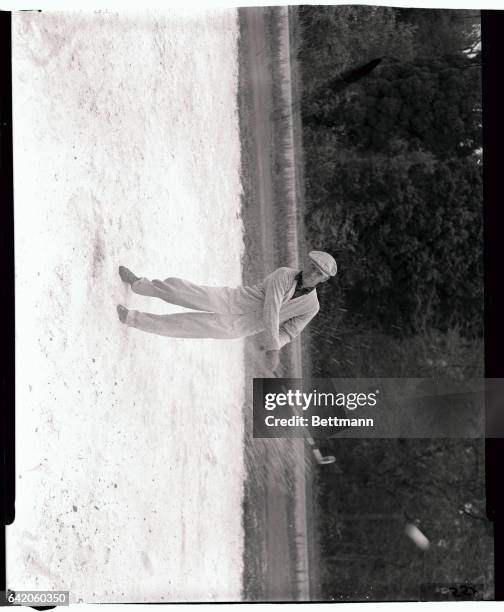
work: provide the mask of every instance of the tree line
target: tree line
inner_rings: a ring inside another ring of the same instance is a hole
[[[482,127],[479,12],[475,11],[409,9],[363,6],[300,6],[297,11],[300,32],[299,53],[302,81],[301,105],[305,172],[305,232],[309,246],[334,253],[339,263],[339,275],[318,290],[321,310],[310,326],[311,366],[314,377],[467,377],[483,375],[483,290]],[[323,453],[336,455],[337,463],[318,473],[316,483],[321,562],[320,598],[347,599],[420,599],[420,582],[485,582],[491,592],[492,529],[484,514],[484,440],[344,440],[318,440]],[[432,541],[428,558],[403,536],[404,521],[416,522]]]
[[[346,303],[350,317],[359,316],[372,326],[393,334],[398,329],[407,334],[417,333],[427,325],[443,330],[457,324],[468,337],[482,335],[483,296],[482,243],[481,82],[478,13],[465,11],[398,9],[379,7],[304,7],[298,9],[303,39],[299,54],[303,81],[302,113],[306,187],[306,226],[310,243],[335,253],[339,261],[341,273],[324,305],[332,311],[328,316],[338,317],[335,309]]]

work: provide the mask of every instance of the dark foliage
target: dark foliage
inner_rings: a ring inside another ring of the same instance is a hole
[[[340,289],[343,285],[350,314],[367,316],[372,325],[390,333],[396,328],[410,334],[419,332],[426,324],[444,330],[457,323],[466,334],[482,335],[482,266],[481,107],[480,62],[478,50],[468,55],[476,37],[463,11],[441,11],[438,26],[429,11],[400,12],[372,7],[304,7],[300,10],[306,38],[300,55],[306,81],[318,83],[316,89],[307,85],[302,104],[307,185],[306,219],[311,241],[337,254],[341,270],[340,285],[333,288],[334,304],[341,305]],[[312,62],[334,55],[334,66],[345,67],[342,72],[328,70],[325,82],[320,82],[320,71],[312,70]],[[429,23],[435,48],[443,48],[444,55],[427,54],[429,41],[421,34]],[[384,56],[361,64],[378,48]],[[397,59],[397,50],[402,48],[405,58]],[[356,46],[342,49],[342,41]],[[357,42],[355,29],[361,32]],[[420,15],[409,23],[407,18]],[[348,75],[356,74],[355,83]]]
[[[297,10],[303,33],[299,56],[303,78],[302,118],[305,167],[307,241],[314,247],[334,253],[340,266],[337,278],[319,289],[320,313],[310,326],[313,377],[448,377],[458,379],[483,375],[483,291],[481,103],[478,12],[351,6],[330,7],[304,6]],[[345,440],[319,441],[324,453],[336,455],[339,469],[319,473],[320,535],[323,569],[322,597],[339,600],[420,599],[420,582],[464,582],[485,583],[485,597],[492,597],[492,529],[484,514],[484,443],[480,440]],[[432,541],[427,555],[404,537],[404,524],[414,521]]]

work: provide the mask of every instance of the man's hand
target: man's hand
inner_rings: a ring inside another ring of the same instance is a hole
[[[266,366],[272,370],[274,371],[279,365],[279,351],[277,350],[267,350],[265,353]]]

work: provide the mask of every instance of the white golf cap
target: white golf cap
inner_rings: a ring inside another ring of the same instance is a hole
[[[312,250],[308,254],[309,257],[316,265],[321,271],[330,276],[335,276],[337,272],[337,264],[335,260],[329,253],[321,251]]]

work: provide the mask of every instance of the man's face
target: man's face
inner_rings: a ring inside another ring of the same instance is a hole
[[[303,269],[302,273],[303,283],[304,287],[314,287],[319,283],[327,281],[330,277],[330,276],[321,271],[313,262],[312,260],[309,260]]]

